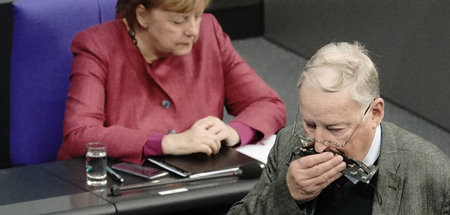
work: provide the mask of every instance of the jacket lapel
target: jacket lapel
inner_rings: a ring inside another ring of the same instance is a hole
[[[380,205],[375,196],[374,198],[372,214],[384,214],[395,215],[399,213],[401,199],[403,192],[403,187],[405,179],[402,175],[398,174],[398,170],[401,164],[400,162],[402,158],[398,153],[397,147],[398,147],[394,137],[395,129],[388,124],[382,123],[382,141],[380,157],[378,161],[379,173],[377,184],[377,188],[382,200],[382,204]]]
[[[380,171],[377,184],[377,189],[381,197],[381,206],[375,196],[373,203],[373,214],[385,214],[394,215],[398,214],[400,206],[403,191],[404,177],[401,176],[391,171],[383,171],[383,173]]]

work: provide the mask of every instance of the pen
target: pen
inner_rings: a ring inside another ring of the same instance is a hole
[[[124,180],[119,174],[114,171],[109,167],[106,167],[107,173],[111,175],[109,176],[112,176],[113,179],[121,183],[125,182],[124,181]]]

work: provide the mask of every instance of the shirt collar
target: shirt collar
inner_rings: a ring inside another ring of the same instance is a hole
[[[363,158],[362,162],[369,166],[374,164],[375,162],[378,158],[380,154],[381,144],[381,127],[379,124],[376,129],[375,135],[370,148],[364,159]],[[359,181],[358,180],[351,177],[346,176],[347,178],[355,184]]]

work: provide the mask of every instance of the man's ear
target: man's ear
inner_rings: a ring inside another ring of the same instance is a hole
[[[136,12],[135,10],[136,15],[136,19],[138,23],[141,27],[146,28],[148,27],[148,22],[147,24],[146,18],[148,15],[148,11],[144,5],[140,4],[136,7]]]
[[[384,100],[381,98],[375,98],[373,102],[371,110],[372,116],[372,128],[376,128],[381,122],[384,116]]]

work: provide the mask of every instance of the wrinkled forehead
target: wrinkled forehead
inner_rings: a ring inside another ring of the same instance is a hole
[[[347,115],[352,112],[357,112],[360,108],[359,104],[353,99],[350,93],[350,86],[341,89],[336,91],[326,91],[311,82],[307,81],[300,86],[299,93],[299,97],[301,114],[311,115],[311,117],[316,116],[323,116],[332,114],[335,115],[339,115],[344,113]]]

